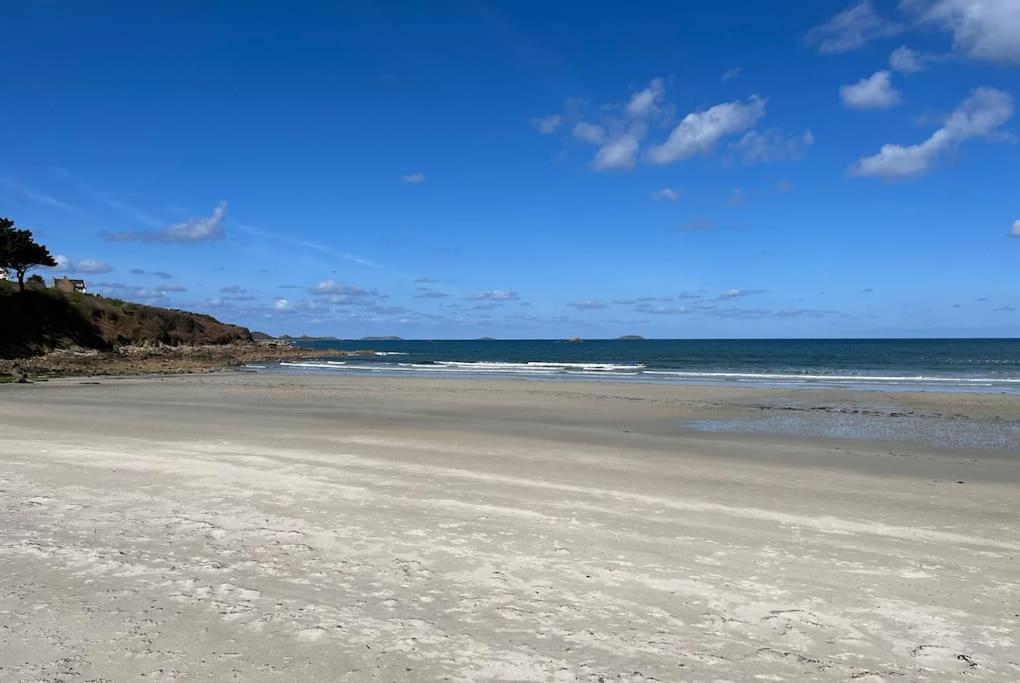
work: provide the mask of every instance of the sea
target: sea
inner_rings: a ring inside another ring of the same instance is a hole
[[[502,377],[552,381],[563,380],[781,386],[827,386],[863,389],[965,391],[1020,393],[1020,339],[852,339],[674,340],[666,339],[560,340],[328,340],[302,340],[296,343],[306,348],[372,352],[358,357],[340,356],[248,368],[260,372],[404,375],[439,377]]]

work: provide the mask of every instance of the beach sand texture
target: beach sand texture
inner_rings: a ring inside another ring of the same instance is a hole
[[[227,679],[674,681],[678,680],[1018,680],[1020,670],[1020,450],[945,448],[919,443],[693,431],[686,420],[743,419],[790,407],[871,411],[874,420],[965,420],[994,427],[1020,420],[1020,397],[965,394],[894,394],[495,380],[225,375],[143,379],[64,380],[0,388],[0,680]]]

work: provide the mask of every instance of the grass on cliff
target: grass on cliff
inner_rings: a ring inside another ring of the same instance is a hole
[[[92,295],[63,292],[49,288],[30,288],[19,294],[16,284],[0,281],[0,357],[10,358],[40,354],[55,349],[79,347],[88,349],[107,350],[123,345],[157,343],[170,345],[219,344],[251,340],[251,334],[246,328],[222,323],[207,315],[143,305]]]

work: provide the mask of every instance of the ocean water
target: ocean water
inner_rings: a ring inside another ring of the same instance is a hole
[[[863,388],[963,390],[1020,393],[1020,339],[770,340],[586,340],[580,343],[556,340],[460,340],[304,341],[307,348],[375,351],[370,356],[322,358],[306,362],[285,363],[258,369],[266,371],[445,376],[484,376],[521,377],[543,380],[581,379],[616,381],[832,386]]]

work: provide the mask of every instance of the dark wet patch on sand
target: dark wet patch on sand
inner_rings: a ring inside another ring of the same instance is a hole
[[[846,439],[860,439],[876,441],[898,441],[927,444],[948,448],[967,448],[1003,450],[1020,453],[1020,421],[951,417],[934,417],[930,415],[913,415],[906,412],[845,409],[816,410],[790,409],[780,410],[773,408],[777,412],[761,417],[734,419],[716,419],[684,421],[683,425],[699,431],[714,432],[762,433],[780,435],[796,435]]]

